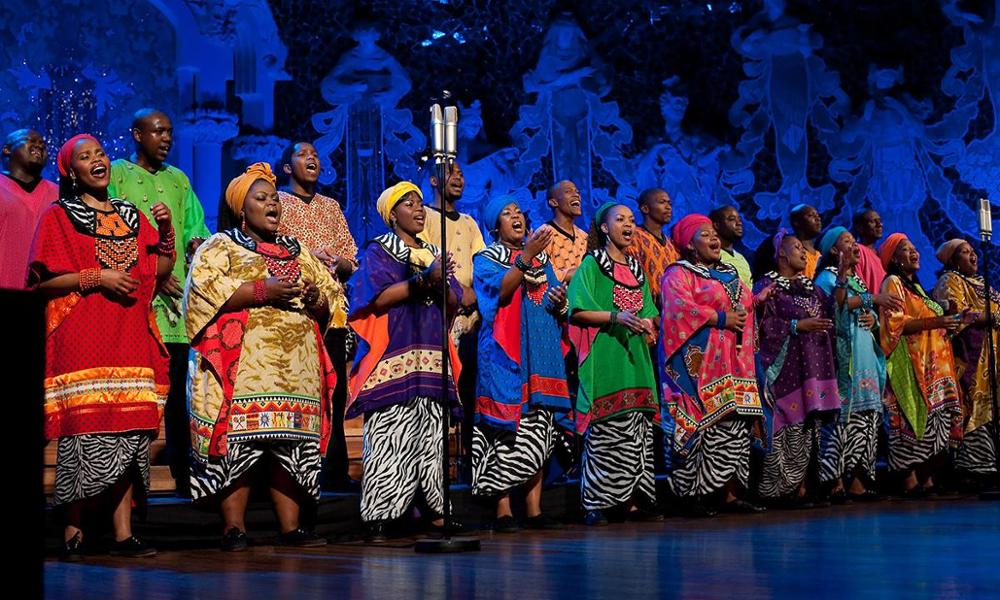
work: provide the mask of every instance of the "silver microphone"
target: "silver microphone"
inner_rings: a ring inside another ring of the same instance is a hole
[[[438,163],[442,162],[445,154],[445,122],[440,104],[435,104],[430,107],[431,119],[432,154]]]
[[[979,228],[981,236],[985,238],[991,236],[992,232],[992,227],[991,206],[989,200],[981,197],[978,215],[979,219]]]
[[[452,159],[457,156],[457,139],[458,109],[454,106],[449,106],[444,109],[444,126],[445,138],[444,150],[445,154]]]

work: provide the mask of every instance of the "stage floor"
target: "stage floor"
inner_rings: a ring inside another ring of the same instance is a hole
[[[74,565],[51,561],[44,566],[47,599],[177,599],[392,598],[618,598],[802,598],[818,599],[903,598],[913,599],[992,598],[1000,597],[1000,502],[954,501],[891,502],[749,516],[728,515],[704,521],[671,517],[661,523],[617,524],[595,530],[576,525],[559,532],[524,532],[513,535],[482,534],[482,552],[441,556],[418,555],[409,547],[372,547],[350,542],[307,552],[257,544],[244,554],[226,554],[213,550],[167,551],[152,559],[124,560],[98,556]]]

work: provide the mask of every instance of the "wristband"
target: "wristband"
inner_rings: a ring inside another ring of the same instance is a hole
[[[258,280],[254,282],[253,295],[253,301],[255,306],[261,306],[267,303],[267,292],[265,280]]]
[[[718,329],[725,329],[727,321],[727,314],[723,311],[717,311],[717,322],[715,326]]]
[[[798,322],[800,322],[796,319],[792,319],[790,323],[790,327],[791,333],[796,336],[799,332],[797,328]]]
[[[89,268],[82,270],[79,274],[79,287],[81,292],[85,292],[99,287],[101,283],[101,270],[97,268]]]

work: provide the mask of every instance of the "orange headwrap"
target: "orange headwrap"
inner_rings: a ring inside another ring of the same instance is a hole
[[[77,143],[84,140],[91,140],[98,143],[98,140],[89,134],[83,133],[74,136],[65,142],[60,149],[57,155],[57,164],[60,175],[64,176],[68,176],[71,170],[72,154],[74,148]]]
[[[228,185],[225,192],[225,200],[234,215],[240,215],[248,192],[255,181],[264,180],[274,185],[276,181],[269,164],[265,162],[258,162],[248,166],[243,174],[233,179]]]
[[[901,242],[908,240],[907,236],[902,233],[894,233],[889,236],[886,239],[879,248],[879,255],[883,268],[887,269],[897,249]]]
[[[689,214],[676,223],[673,227],[671,232],[671,236],[678,249],[685,249],[698,231],[705,225],[711,225],[712,223],[708,217],[700,214]]]

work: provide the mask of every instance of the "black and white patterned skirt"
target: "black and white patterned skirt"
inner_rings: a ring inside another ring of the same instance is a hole
[[[829,482],[839,477],[839,463],[837,437],[837,423],[834,415],[821,416],[811,413],[804,422],[786,426],[773,435],[771,448],[765,456],[759,490],[761,497],[776,498],[795,494],[807,477],[811,465],[816,465],[820,481]]]
[[[85,434],[58,438],[54,503],[60,505],[93,497],[103,492],[118,482],[135,465],[136,474],[145,491],[149,490],[150,468],[149,450],[151,437],[148,432],[131,432],[120,434]]]
[[[688,497],[710,494],[721,489],[731,480],[735,478],[745,487],[749,479],[750,469],[751,426],[749,421],[741,418],[723,420],[701,431],[694,443],[693,447],[686,457],[674,455],[674,469],[670,481],[672,489],[677,496]]]
[[[647,413],[633,411],[604,421],[590,424],[586,434],[582,462],[581,491],[582,506],[586,510],[596,510],[612,508],[629,502],[645,500],[649,503],[655,503],[655,493],[652,416]]]
[[[555,431],[552,412],[546,409],[536,408],[521,417],[517,431],[501,430],[488,427],[476,426],[473,431],[472,452],[472,494],[487,496],[504,494],[527,481],[541,471],[553,448]]]
[[[214,495],[233,485],[241,477],[248,473],[259,461],[268,456],[290,474],[306,495],[318,500],[320,496],[319,476],[321,465],[320,445],[317,440],[309,441],[268,441],[246,442],[229,444],[226,455],[218,459],[212,459],[206,462],[198,460],[193,461],[190,479],[192,498],[198,500]]]
[[[363,434],[363,468],[361,518],[366,521],[397,519],[402,516],[420,493],[428,509],[443,514],[442,464],[443,456],[441,428],[442,406],[437,400],[418,396],[407,402],[393,405],[373,411],[365,416]]]
[[[994,444],[992,433],[992,423],[987,423],[964,435],[964,438],[955,455],[955,468],[969,473],[980,474],[994,473],[996,470]]]

